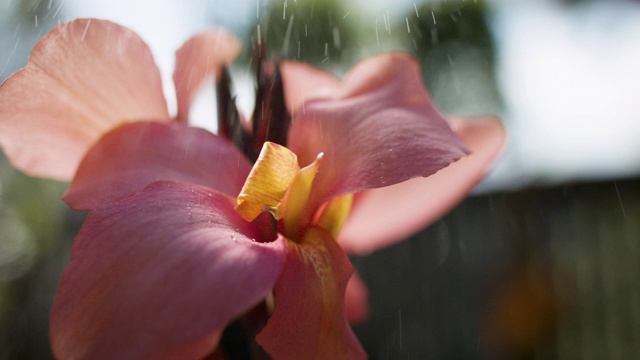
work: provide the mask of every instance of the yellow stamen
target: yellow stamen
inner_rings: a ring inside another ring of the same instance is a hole
[[[345,194],[331,199],[324,208],[315,225],[322,228],[331,234],[335,238],[337,237],[345,222],[349,214],[353,200],[353,194]]]
[[[342,195],[331,200],[321,210],[314,225],[312,209],[307,209],[308,203],[314,180],[323,157],[322,153],[309,165],[301,169],[297,162],[297,156],[286,147],[265,141],[261,152],[242,189],[237,199],[236,211],[247,221],[253,221],[264,211],[270,212],[276,220],[282,220],[280,229],[285,237],[294,241],[300,241],[306,228],[313,226],[324,229],[335,238],[343,226],[350,211],[353,199],[353,194]]]
[[[291,240],[295,240],[299,238],[303,220],[302,217],[312,188],[312,184],[323,156],[321,152],[314,161],[314,162],[300,170],[292,181],[290,189],[283,203],[283,213],[284,235]]]
[[[258,158],[237,198],[237,205],[235,209],[246,221],[253,221],[262,211],[270,211],[276,220],[280,218],[280,213],[279,208],[283,198],[299,170],[300,170],[297,160],[297,156],[284,146],[269,142],[265,142]]]

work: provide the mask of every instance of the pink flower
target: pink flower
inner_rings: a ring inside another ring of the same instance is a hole
[[[160,76],[146,45],[130,30],[109,22],[94,19],[73,21],[55,28],[35,46],[28,65],[0,86],[0,143],[13,165],[31,175],[73,181],[63,199],[74,209],[91,210],[74,243],[70,262],[62,277],[51,315],[51,341],[55,355],[62,358],[200,358],[214,350],[225,327],[274,292],[275,309],[256,341],[275,358],[362,358],[365,354],[351,330],[345,313],[356,318],[366,296],[357,277],[347,286],[353,271],[345,252],[367,252],[402,239],[445,213],[480,180],[502,146],[504,135],[497,119],[487,117],[467,121],[452,119],[453,132],[427,96],[416,61],[403,54],[380,55],[360,62],[342,81],[325,72],[300,63],[281,63],[286,106],[293,118],[283,145],[267,145],[255,167],[228,139],[188,125],[190,98],[210,73],[220,77],[224,66],[231,62],[241,49],[237,39],[220,29],[193,37],[178,51],[174,79],[178,103],[177,117],[170,118],[161,89]],[[253,221],[243,208],[269,209]],[[283,211],[277,234],[270,214]],[[267,152],[274,151],[286,164],[274,160]],[[273,197],[269,186],[282,182]],[[260,202],[263,190],[269,203]]]

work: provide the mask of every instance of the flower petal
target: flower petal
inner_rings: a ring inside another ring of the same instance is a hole
[[[192,98],[200,88],[204,80],[211,75],[218,77],[222,68],[232,62],[237,56],[242,48],[238,39],[232,34],[222,29],[214,29],[191,37],[176,53],[176,60],[173,78],[176,91],[178,112],[176,118],[181,121],[187,121]]]
[[[145,43],[131,30],[107,21],[92,19],[79,19],[56,27],[37,43],[32,52],[27,66],[10,77],[0,88],[0,142],[7,156],[15,167],[30,175],[69,181],[88,148],[105,132],[121,123],[143,119],[169,120],[159,72]]]
[[[317,153],[324,152],[325,156],[314,183],[312,209],[332,197],[343,194],[392,185],[416,177],[430,175],[450,164],[466,154],[466,149],[433,105],[423,85],[418,64],[409,56],[402,54],[392,54],[373,57],[358,64],[346,78],[335,100],[320,100],[306,103],[304,111],[294,118],[289,135],[289,148],[297,154],[301,166],[311,163]]]
[[[343,248],[349,253],[366,253],[394,243],[409,236],[437,220],[462,200],[485,175],[503,148],[505,137],[504,130],[498,119],[491,117],[481,117],[462,122],[460,118],[454,119],[452,126],[463,141],[472,151],[470,155],[427,178],[418,178],[389,187],[370,190],[357,194],[352,211],[338,239]]]
[[[190,354],[195,358],[201,358],[213,349],[205,349],[203,345],[212,344],[219,333],[229,322],[262,300],[272,288],[282,269],[284,258],[283,240],[260,244],[252,239],[258,237],[258,230],[234,212],[234,199],[204,187],[168,182],[156,182],[135,195],[96,210],[89,215],[75,241],[70,262],[61,279],[51,316],[51,339],[54,352],[58,358],[123,359],[158,358],[168,354]]]
[[[281,216],[279,208],[280,204],[297,173],[300,169],[298,165],[296,155],[284,146],[269,142],[265,142],[257,160],[252,169],[237,199],[236,211],[247,221],[252,221],[265,210],[271,211],[277,221]]]
[[[369,314],[368,289],[361,277],[354,270],[354,272],[349,281],[346,289],[345,300],[345,314],[349,322],[353,324],[363,322],[368,318]]]
[[[328,201],[324,207],[320,212],[318,218],[315,223],[318,227],[322,228],[330,233],[335,238],[337,237],[345,223],[350,212],[353,201],[354,194],[351,193],[335,197]]]
[[[291,61],[284,61],[280,63],[280,70],[282,75],[287,108],[291,114],[295,115],[298,111],[302,111],[303,104],[308,101],[324,98],[332,98],[340,87],[340,80],[333,74],[304,63]]]
[[[231,196],[237,196],[251,168],[250,163],[229,141],[214,135],[203,129],[189,128],[181,124],[164,124],[152,122],[139,122],[122,126],[106,134],[88,153],[81,163],[77,173],[63,198],[73,209],[86,210],[94,208],[101,204],[123,198],[153,182],[161,180],[168,180],[203,185],[217,190]]]
[[[282,204],[282,234],[287,238],[291,240],[296,241],[301,237],[301,231],[310,224],[303,222],[301,215],[305,208],[311,191],[314,179],[322,159],[323,154],[319,154],[314,162],[299,170],[295,175],[287,192]]]
[[[345,289],[353,270],[349,260],[332,237],[321,228],[309,228],[300,243],[286,240],[286,259],[282,274],[276,284],[274,292],[275,309],[263,331],[256,337],[257,341],[274,359],[345,359],[366,358],[365,353],[352,331],[345,316]]]

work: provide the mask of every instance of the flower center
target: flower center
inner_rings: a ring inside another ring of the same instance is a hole
[[[299,167],[296,155],[284,146],[269,142],[265,142],[259,155],[237,199],[236,211],[247,221],[253,221],[264,211],[271,213],[273,217],[281,222],[280,230],[286,238],[296,241],[300,240],[303,232],[308,226],[313,225],[323,228],[335,237],[339,232],[347,217],[352,203],[352,194],[336,197],[325,204],[317,217],[313,217],[317,209],[306,209],[315,177],[323,157],[323,153],[319,154],[313,162],[304,168]]]

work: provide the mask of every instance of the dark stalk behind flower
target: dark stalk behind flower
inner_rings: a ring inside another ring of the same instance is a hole
[[[287,134],[291,120],[291,116],[286,108],[283,84],[278,62],[266,59],[264,46],[259,43],[256,47],[256,87],[255,106],[252,121],[252,135],[242,125],[241,117],[236,107],[235,98],[231,94],[231,79],[227,68],[224,68],[216,84],[216,90],[218,105],[218,134],[231,140],[251,161],[255,162],[260,151],[265,141],[269,141],[285,146],[287,142]]]
[[[218,108],[218,134],[229,139],[251,160],[254,161],[258,154],[254,154],[251,145],[251,135],[246,131],[242,125],[241,118],[236,106],[235,99],[231,94],[231,80],[227,67],[222,70],[221,75],[216,84],[216,92]]]
[[[256,47],[256,82],[257,86],[255,107],[253,117],[253,148],[256,154],[259,153],[265,141],[273,142],[281,145],[286,146],[287,142],[287,134],[291,121],[291,116],[286,109],[284,89],[278,61],[272,61],[266,58],[264,45],[261,42]]]

